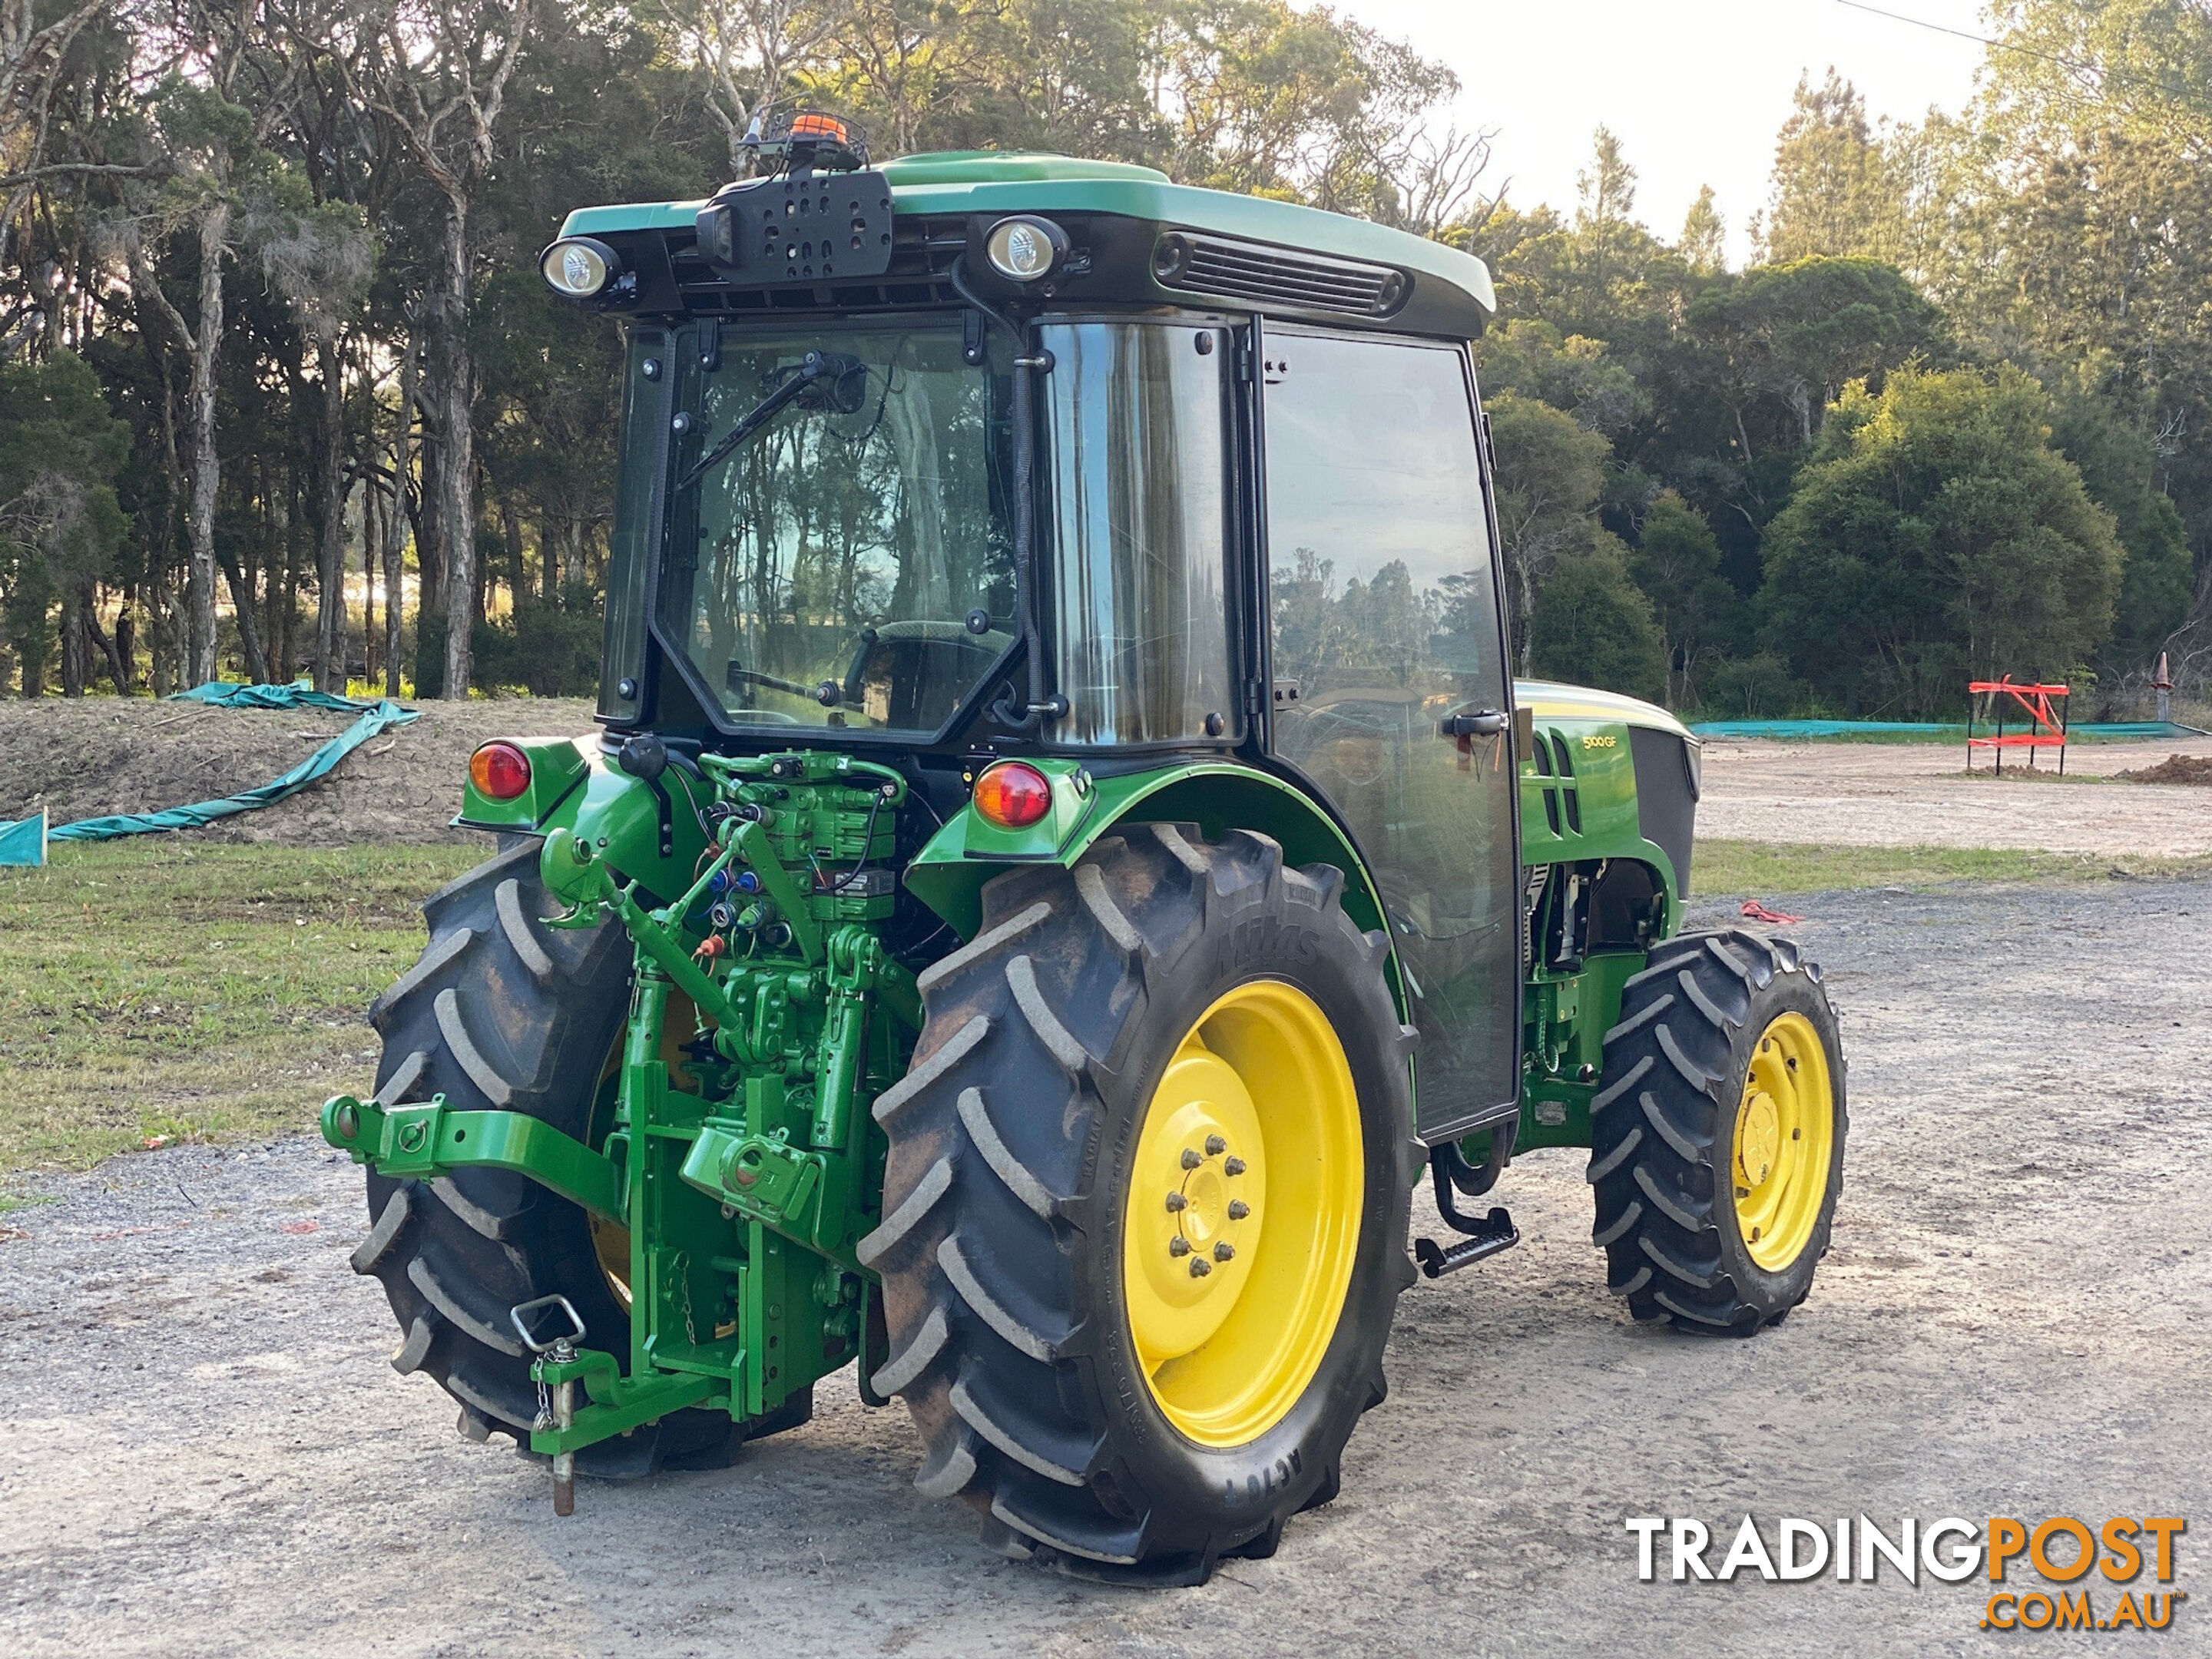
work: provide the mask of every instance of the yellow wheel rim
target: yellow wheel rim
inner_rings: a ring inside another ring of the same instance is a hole
[[[1352,1278],[1362,1218],[1364,1165],[1358,1097],[1344,1048],[1321,1008],[1298,988],[1265,979],[1238,987],[1212,1004],[1182,1041],[1145,1111],[1125,1205],[1123,1279],[1131,1336],[1152,1398],[1172,1425],[1190,1440],[1212,1447],[1246,1444],[1282,1420],[1313,1379],[1334,1333]]]
[[[1753,1261],[1770,1272],[1783,1271],[1797,1260],[1813,1237],[1826,1198],[1833,1148],[1834,1102],[1826,1054],[1815,1027],[1802,1014],[1786,1012],[1770,1022],[1753,1048],[1734,1127],[1729,1170],[1738,1226]]]

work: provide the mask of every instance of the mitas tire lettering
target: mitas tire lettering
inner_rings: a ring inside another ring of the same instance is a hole
[[[1264,917],[1237,924],[1221,941],[1214,962],[1214,971],[1224,975],[1267,961],[1281,961],[1296,966],[1310,966],[1319,958],[1320,937],[1310,929],[1287,924],[1274,917]]]

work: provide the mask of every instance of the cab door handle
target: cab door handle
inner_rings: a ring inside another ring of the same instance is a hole
[[[1509,717],[1503,712],[1494,709],[1482,709],[1472,714],[1456,714],[1444,718],[1440,723],[1440,735],[1448,739],[1477,736],[1486,737],[1498,735],[1505,729]]]

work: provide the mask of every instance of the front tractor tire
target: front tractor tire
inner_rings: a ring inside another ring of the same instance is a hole
[[[591,1139],[600,1080],[625,1022],[631,957],[618,924],[584,932],[549,932],[540,920],[560,908],[548,901],[538,878],[539,842],[532,839],[465,874],[423,902],[431,940],[418,961],[375,1001],[369,1019],[384,1040],[375,1097],[387,1106],[443,1095],[456,1109],[526,1112],[580,1139]],[[568,1296],[586,1322],[591,1345],[623,1355],[629,1348],[629,1317],[601,1264],[586,1212],[517,1173],[476,1167],[426,1182],[368,1176],[370,1228],[351,1265],[382,1283],[403,1334],[391,1363],[401,1374],[426,1373],[459,1402],[459,1431],[479,1443],[496,1430],[526,1445],[538,1404],[528,1358],[508,1320],[513,1306],[554,1292]],[[724,1462],[734,1441],[727,1416],[692,1410],[578,1451],[580,1473],[617,1479]]]
[[[1384,976],[1388,944],[1346,916],[1335,868],[1288,869],[1275,842],[1241,830],[1209,843],[1191,825],[1136,824],[1103,840],[1073,867],[1012,872],[986,886],[981,933],[921,976],[927,1017],[909,1072],[873,1108],[890,1139],[883,1220],[860,1252],[883,1276],[890,1346],[872,1386],[905,1399],[927,1444],[918,1488],[972,1504],[999,1547],[1088,1577],[1200,1583],[1222,1556],[1272,1554],[1288,1516],[1335,1496],[1341,1452],[1361,1413],[1383,1397],[1382,1357],[1398,1295],[1414,1276],[1404,1248],[1415,1168],[1407,1048]]]
[[[1847,1121],[1844,1063],[1835,1018],[1814,966],[1789,940],[1729,929],[1680,935],[1655,949],[1645,969],[1626,983],[1619,1022],[1606,1034],[1601,1084],[1592,1103],[1593,1146],[1588,1176],[1596,1194],[1594,1241],[1607,1253],[1609,1285],[1640,1322],[1668,1321],[1683,1331],[1746,1336],[1782,1321],[1807,1295],[1829,1239],[1841,1186]]]

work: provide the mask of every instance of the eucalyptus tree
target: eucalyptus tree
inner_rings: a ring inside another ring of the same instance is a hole
[[[532,0],[380,0],[360,13],[359,33],[374,49],[365,57],[359,85],[368,104],[392,125],[442,206],[438,266],[425,298],[429,327],[422,391],[427,435],[438,450],[434,461],[444,554],[445,642],[441,695],[464,697],[471,687],[476,602],[476,471],[473,410],[477,365],[468,330],[475,282],[472,212],[499,151],[500,123],[512,78],[532,22]]]
[[[0,270],[10,264],[14,229],[42,182],[66,178],[79,180],[98,176],[142,172],[134,165],[84,157],[52,155],[53,97],[70,47],[87,25],[106,9],[110,0],[79,0],[57,12],[32,0],[0,0]]]
[[[319,689],[343,693],[345,684],[345,506],[349,491],[345,453],[346,364],[359,345],[349,331],[365,293],[373,257],[372,244],[357,211],[340,203],[291,202],[272,206],[257,239],[261,264],[271,288],[284,301],[315,350],[321,382],[314,456],[318,495],[318,611],[315,659]]]
[[[142,313],[159,320],[183,349],[189,364],[185,434],[189,468],[186,679],[195,685],[216,678],[216,577],[218,567],[216,517],[222,473],[217,430],[217,380],[226,326],[223,268],[258,220],[282,167],[265,143],[276,114],[268,105],[252,110],[227,96],[237,55],[223,52],[207,82],[172,74],[157,88],[150,101],[150,139],[166,164],[159,181],[126,192],[123,219],[112,231]],[[194,246],[197,264],[195,316],[189,319],[168,295],[155,263],[163,244],[186,238]],[[268,669],[251,617],[251,600],[234,567],[226,571],[249,664],[264,678]]]
[[[700,72],[706,83],[704,107],[724,137],[731,177],[744,176],[752,159],[745,143],[770,108],[804,76],[818,65],[820,50],[845,23],[852,9],[849,0],[671,0],[665,8],[679,52]]]
[[[129,428],[108,413],[96,375],[76,354],[62,350],[44,360],[0,364],[0,621],[18,659],[22,696],[41,695],[46,662],[54,641],[50,613],[58,600],[63,611],[62,662],[64,693],[81,696],[90,676],[89,650],[94,629],[86,601],[120,541],[125,526],[112,482],[129,447]]]

